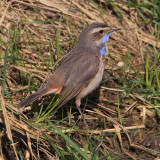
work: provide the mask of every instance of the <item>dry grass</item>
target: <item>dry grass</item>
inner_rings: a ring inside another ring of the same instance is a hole
[[[159,78],[159,49],[160,45],[159,38],[159,30],[157,30],[153,23],[143,24],[137,22],[143,21],[134,6],[129,7],[120,3],[114,3],[102,1],[71,1],[62,0],[58,1],[54,0],[24,1],[11,1],[4,0],[0,2],[0,42],[1,46],[0,53],[0,81],[2,93],[0,96],[1,106],[1,116],[0,120],[1,134],[0,146],[1,158],[8,159],[74,159],[81,157],[91,159],[115,159],[153,159],[160,156],[160,150],[159,146],[160,140],[158,120],[159,120],[159,93],[160,89]],[[107,44],[106,68],[104,80],[98,90],[93,93],[83,104],[85,107],[84,115],[88,122],[90,130],[85,131],[82,126],[82,122],[78,120],[78,114],[74,108],[71,110],[70,105],[50,114],[44,120],[43,115],[51,97],[46,97],[35,105],[40,107],[33,109],[29,106],[20,118],[17,114],[16,105],[30,93],[38,89],[40,85],[46,78],[58,60],[62,58],[77,42],[79,34],[86,25],[93,22],[103,22],[112,27],[122,28],[122,30],[113,33]],[[149,21],[151,17],[148,13],[144,11],[145,18]]]

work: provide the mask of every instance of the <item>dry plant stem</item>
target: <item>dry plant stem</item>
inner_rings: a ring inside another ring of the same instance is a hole
[[[3,0],[3,2],[1,4],[0,10],[3,8],[5,0]]]
[[[116,131],[120,144],[122,151],[128,156],[134,160],[135,160],[137,159],[128,152],[124,149],[122,141],[120,129],[118,125],[114,125]]]
[[[126,110],[125,112],[126,114],[129,110],[133,109],[133,108],[137,103],[137,101],[133,102]]]
[[[29,149],[33,160],[33,156],[36,160],[36,157],[34,153],[33,152],[32,148],[32,144],[29,133],[26,131],[27,140],[28,146]]]
[[[143,119],[142,118],[143,124],[145,124],[146,114],[146,107],[143,105],[142,115]]]
[[[112,91],[115,91],[118,92],[116,91],[120,92],[124,92],[124,90],[120,89],[110,88],[102,86],[100,87],[103,89],[104,89]]]
[[[84,129],[84,131],[80,131],[81,133],[87,135],[88,134],[92,134],[90,133],[95,134],[102,134],[108,132],[108,133],[115,132],[116,132],[115,128],[113,128],[111,129],[97,130],[89,130],[85,131]],[[122,127],[126,130],[128,130],[141,129],[146,127],[143,125],[139,125],[141,126],[136,126]],[[71,133],[78,131],[75,129],[70,129],[66,128],[68,129],[62,129],[61,131],[64,133],[73,132]],[[120,127],[120,132],[122,130]]]
[[[0,99],[2,111],[5,124],[6,128],[7,135],[9,139],[12,143],[13,149],[14,149],[14,153],[17,159],[18,160],[19,160],[17,152],[13,141],[12,135],[11,128],[8,117],[6,108],[5,107],[4,99],[3,98],[1,93],[2,89],[0,86]]]
[[[29,160],[31,158],[30,154],[28,150],[25,150],[25,160]],[[33,157],[32,158],[33,160]]]
[[[147,148],[143,146],[133,144],[129,144],[131,145],[129,146],[137,149],[142,150],[154,156],[160,156],[160,152],[155,151]]]
[[[9,2],[2,16],[0,20],[0,26],[1,26],[7,12],[8,8],[9,8],[11,3]]]

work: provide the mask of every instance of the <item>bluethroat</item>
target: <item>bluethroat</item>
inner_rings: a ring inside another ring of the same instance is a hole
[[[76,101],[76,105],[80,113],[82,114],[80,109],[81,99],[89,94],[98,87],[102,79],[104,71],[104,66],[103,59],[105,56],[106,51],[105,44],[109,38],[111,33],[115,31],[119,30],[119,28],[112,28],[102,23],[92,23],[85,28],[80,34],[78,43],[72,49],[63,59],[59,61],[57,69],[49,77],[36,92],[29,96],[24,100],[18,104],[20,114],[28,104],[35,101],[39,98],[45,95],[52,94],[58,94],[62,97],[60,100],[58,109],[68,101],[75,97]]]

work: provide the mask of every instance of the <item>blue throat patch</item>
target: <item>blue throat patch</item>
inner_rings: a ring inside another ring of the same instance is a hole
[[[111,33],[112,32],[108,33],[101,39],[101,43],[106,43],[109,38],[109,37]],[[100,51],[100,56],[101,54],[104,58],[106,51],[105,46],[103,46]]]
[[[106,53],[106,49],[105,46],[103,46],[100,51],[100,55],[104,57]]]

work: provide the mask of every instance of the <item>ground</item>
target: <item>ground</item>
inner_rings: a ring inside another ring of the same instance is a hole
[[[72,1],[63,0],[15,1],[2,0],[0,3],[0,76],[1,91],[0,98],[1,103],[0,118],[1,137],[0,142],[0,146],[1,159],[85,159],[121,159],[158,160],[160,155],[160,144],[159,121],[160,116],[159,109],[160,81],[160,63],[159,59],[160,53],[160,44],[159,40],[160,32],[160,25],[159,21],[160,17],[159,9],[160,5],[157,1],[102,1],[90,0],[82,1],[78,0]],[[70,51],[77,42],[80,32],[89,24],[94,22],[102,22],[112,27],[120,28],[121,30],[113,33],[107,43],[107,48],[105,60],[105,72],[103,80],[98,89],[87,97],[83,99],[81,107],[89,127],[86,131],[84,127],[84,123],[75,106],[74,100],[68,103],[61,108],[55,111],[55,100],[58,98],[53,96],[45,96],[27,107],[22,115],[18,114],[17,104],[40,87],[40,86],[52,71],[57,62]]]

